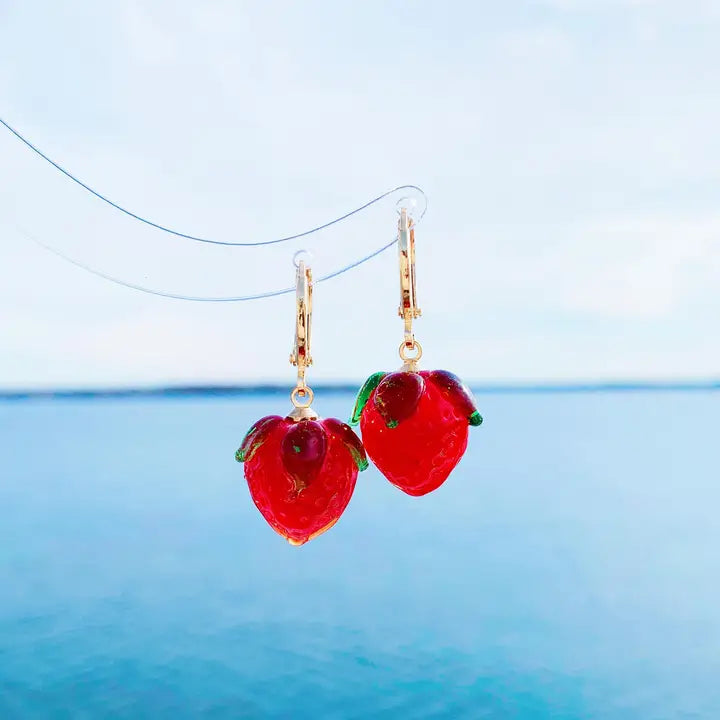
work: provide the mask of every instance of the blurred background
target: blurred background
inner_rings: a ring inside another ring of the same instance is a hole
[[[234,241],[266,240],[314,227],[399,184],[419,184],[429,196],[428,213],[418,231],[419,298],[425,314],[417,330],[430,364],[451,366],[468,380],[714,377],[720,360],[720,338],[711,329],[720,311],[717,190],[720,162],[717,34],[720,14],[715,2],[549,0],[507,3],[366,3],[356,8],[330,3],[234,3],[14,4],[0,5],[2,117],[77,176],[135,212],[187,233]],[[0,139],[2,161],[0,375],[4,387],[101,385],[286,379],[292,312],[287,296],[249,305],[192,305],[130,292],[79,272],[21,237],[18,228],[105,272],[160,289],[189,294],[239,295],[292,285],[294,251],[309,244],[318,274],[334,269],[393,239],[394,203],[385,203],[305,242],[255,250],[198,246],[140,225],[85,193],[3,130]],[[394,361],[398,339],[396,262],[391,251],[350,274],[316,289],[315,379],[355,380]]]
[[[258,515],[233,455],[247,428],[260,416],[289,410],[294,299],[289,295],[242,303],[191,303],[134,292],[82,271],[37,245],[33,239],[121,280],[182,295],[238,296],[292,286],[294,252],[309,249],[317,277],[334,271],[390,242],[395,234],[397,193],[330,229],[288,243],[253,249],[200,245],[150,228],[98,201],[0,127],[0,716],[4,718],[716,718],[720,716],[720,524],[718,520],[720,312],[720,94],[720,4],[712,0],[529,0],[510,3],[152,2],[0,3],[0,117],[83,181],[132,211],[185,233],[234,242],[266,241],[317,227],[402,183],[423,187],[428,209],[417,230],[418,295],[424,316],[415,324],[425,368],[450,368],[474,386],[485,424],[471,433],[467,454],[446,484],[424,499],[405,497],[372,468],[361,475],[351,504],[336,528],[300,549],[290,548]],[[312,383],[321,415],[348,418],[357,386],[372,372],[398,366],[397,255],[392,249],[315,289]],[[55,391],[168,387],[199,386],[191,396],[88,397]]]

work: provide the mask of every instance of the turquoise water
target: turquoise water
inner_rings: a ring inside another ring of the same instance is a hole
[[[216,399],[0,402],[0,718],[709,718],[720,718],[720,392],[487,395],[478,399],[487,423],[472,432],[469,452],[447,484],[427,498],[407,498],[371,470],[361,475],[353,501],[336,528],[303,548],[291,548],[265,525],[251,502],[233,454],[249,424],[261,415],[287,409],[285,397]],[[347,417],[353,398],[337,395],[315,403],[323,414]]]

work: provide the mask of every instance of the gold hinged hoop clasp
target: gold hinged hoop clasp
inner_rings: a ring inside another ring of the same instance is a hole
[[[400,285],[401,293],[399,311],[404,323],[404,339],[403,346],[409,351],[417,346],[412,327],[413,320],[421,316],[421,310],[417,303],[415,261],[415,243],[414,224],[406,208],[401,208],[398,224],[398,252],[400,272]],[[403,361],[407,359],[401,350],[401,357]]]
[[[297,263],[296,282],[296,317],[294,346],[290,358],[291,364],[297,367],[297,383],[291,394],[291,401],[297,410],[305,411],[309,411],[313,396],[312,390],[306,385],[306,368],[312,365],[311,344],[312,306],[313,285],[311,268],[306,266],[305,262],[301,260]]]
[[[305,367],[312,365],[311,347],[312,297],[312,273],[310,268],[306,266],[304,261],[300,261],[297,268],[296,279],[296,325],[294,345],[290,360],[293,365],[298,367],[298,379],[304,381]]]

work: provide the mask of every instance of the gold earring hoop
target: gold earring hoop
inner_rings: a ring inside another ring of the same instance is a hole
[[[404,363],[403,369],[413,371],[417,370],[417,364],[422,355],[422,348],[419,342],[415,339],[413,329],[413,320],[421,316],[422,312],[417,303],[415,260],[415,237],[414,224],[406,208],[401,208],[398,223],[398,252],[400,276],[400,304],[398,312],[404,323],[404,339],[399,348],[399,354]]]
[[[295,419],[312,419],[317,418],[317,414],[310,407],[314,397],[313,390],[306,384],[306,370],[312,364],[311,345],[312,323],[312,304],[313,290],[312,271],[302,259],[297,263],[296,282],[296,316],[294,346],[290,358],[291,364],[297,367],[297,378],[296,387],[292,390],[290,398],[294,408],[290,416]]]

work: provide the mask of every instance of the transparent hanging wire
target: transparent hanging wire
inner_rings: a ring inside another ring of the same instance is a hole
[[[95,189],[47,155],[17,130],[0,118],[0,123],[24,146],[57,170],[54,187],[42,196],[56,198],[59,192],[64,196],[48,209],[45,227],[28,229],[26,218],[30,216],[39,224],[39,214],[21,210],[22,181],[19,185],[15,204],[16,213],[24,220],[13,223],[18,234],[84,271],[121,286],[161,297],[200,302],[239,302],[271,297],[294,292],[294,286],[251,291],[241,295],[205,293],[191,294],[166,290],[151,283],[137,282],[122,277],[124,273],[101,269],[96,264],[79,258],[88,248],[70,252],[58,247],[58,241],[87,233],[102,235],[101,240],[92,247],[100,259],[113,266],[112,254],[132,243],[130,236],[137,236],[139,227],[153,232],[142,234],[142,245],[135,254],[130,247],[126,252],[131,258],[140,255],[140,259],[132,268],[144,273],[141,263],[151,257],[150,242],[156,247],[159,234],[177,241],[170,247],[157,249],[156,256],[160,265],[185,266],[193,267],[195,260],[184,263],[176,259],[183,241],[229,249],[244,248],[246,253],[255,249],[286,244],[292,246],[294,254],[307,251],[316,258],[315,267],[323,259],[339,252],[339,245],[346,243],[354,257],[330,268],[322,269],[315,282],[324,282],[354,269],[392,247],[397,241],[394,212],[389,212],[388,203],[407,208],[416,224],[422,220],[427,208],[426,197],[422,189],[414,185],[402,185],[387,191],[331,219],[304,230],[267,240],[239,241],[213,238],[210,233],[201,235],[177,230],[131,210]],[[68,207],[73,206],[73,195],[57,184],[58,177],[66,187],[80,188],[93,205],[87,205],[82,222],[67,217]],[[347,233],[348,221],[362,214],[364,219],[370,217],[375,209],[381,210],[363,232]],[[113,233],[107,230],[107,212],[100,214],[98,208],[113,209],[123,225]],[[382,238],[383,244],[358,258],[354,249],[372,241],[373,237]],[[258,275],[258,263],[250,266],[240,278],[233,281],[235,285]],[[330,243],[323,249],[310,249],[309,243],[314,241]],[[232,255],[239,268],[244,253]],[[224,254],[219,265],[225,266],[232,261]],[[35,174],[28,170],[33,186],[38,182]],[[36,203],[40,193],[36,190],[33,197]],[[277,262],[276,255],[268,262]]]

